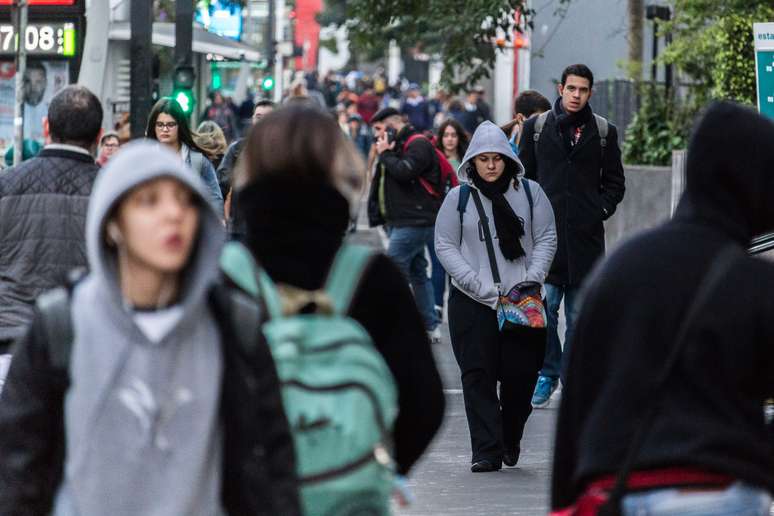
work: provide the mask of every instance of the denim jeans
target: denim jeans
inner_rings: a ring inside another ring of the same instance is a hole
[[[568,287],[546,283],[547,341],[544,364],[540,374],[553,379],[561,378],[564,384],[566,375],[567,360],[571,346],[575,322],[579,308],[578,302],[579,287]],[[566,327],[564,343],[563,351],[558,332],[559,310],[563,298],[564,300]]]
[[[673,488],[656,490],[638,494],[631,494],[624,497],[622,502],[623,516],[670,516],[674,515],[689,516],[768,516],[772,499],[770,494],[766,491],[740,482],[736,482],[724,490],[714,491],[683,491]]]
[[[428,331],[434,330],[439,324],[435,313],[433,287],[427,275],[427,267],[428,263],[425,257],[425,249],[429,240],[433,238],[435,228],[431,227],[393,227],[388,230],[389,238],[387,254],[395,263],[407,279],[413,290],[417,306],[422,316]]]
[[[435,306],[442,307],[444,306],[444,299],[446,287],[446,272],[438,259],[435,251],[433,238],[428,243],[428,250],[431,260],[431,267],[432,271],[431,275],[431,279],[434,295],[434,302]]]

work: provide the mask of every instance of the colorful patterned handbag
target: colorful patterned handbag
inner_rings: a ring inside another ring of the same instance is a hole
[[[501,331],[506,331],[518,326],[525,326],[533,328],[546,328],[546,312],[542,299],[541,284],[533,281],[524,281],[511,288],[507,294],[499,296],[497,311],[498,326]]]
[[[542,299],[542,288],[540,283],[533,281],[526,281],[516,284],[504,295],[501,289],[501,279],[495,256],[494,247],[489,227],[489,223],[477,190],[472,190],[471,194],[480,218],[492,274],[495,285],[498,290],[497,318],[500,331],[508,331],[520,326],[525,326],[533,328],[546,328],[546,314]],[[524,181],[525,189],[529,188]]]

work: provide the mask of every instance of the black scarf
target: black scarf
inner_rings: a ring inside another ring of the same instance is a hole
[[[468,164],[468,173],[477,189],[492,202],[493,217],[498,241],[502,254],[507,260],[512,261],[525,256],[525,252],[521,244],[520,239],[525,233],[523,220],[516,215],[504,195],[511,186],[515,177],[515,164],[506,158],[506,168],[502,175],[494,182],[487,182],[478,175],[473,164]]]
[[[593,113],[588,101],[585,106],[579,111],[574,113],[567,113],[562,106],[562,98],[560,97],[555,101],[554,108],[554,114],[556,118],[557,128],[563,139],[570,148],[573,147],[570,140],[572,139],[576,128],[583,126],[591,120]]]
[[[315,290],[322,287],[333,259],[343,241],[349,222],[349,206],[347,200],[329,182],[301,180],[290,174],[285,177],[269,177],[256,180],[239,192],[239,207],[244,217],[247,229],[246,245],[275,282],[287,284],[307,290]]]

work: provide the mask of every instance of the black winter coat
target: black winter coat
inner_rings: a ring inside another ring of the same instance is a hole
[[[0,341],[14,339],[21,336],[32,319],[34,302],[39,294],[66,282],[68,273],[73,269],[87,266],[84,232],[89,195],[99,170],[92,157],[86,154],[62,149],[43,149],[38,156],[8,170],[0,172]]]
[[[774,204],[770,199],[774,186],[774,125],[747,109],[722,103],[711,110],[695,132],[688,154],[687,189],[673,220],[624,244],[591,275],[577,322],[557,426],[552,485],[552,508],[570,506],[594,477],[618,472],[645,410],[655,402],[654,381],[660,376],[684,317],[713,259],[725,246],[737,246],[740,255],[689,327],[688,336],[675,369],[668,380],[658,411],[635,460],[634,470],[675,467],[695,467],[735,478],[774,492],[774,442],[763,416],[764,400],[774,397],[774,296],[774,264],[748,256],[742,251],[754,235],[774,230]],[[747,149],[744,153],[727,153],[728,149]]]
[[[440,184],[440,170],[436,153],[432,143],[426,138],[417,139],[410,144],[404,154],[403,149],[410,136],[418,133],[412,126],[406,126],[397,134],[394,150],[384,152],[379,158],[371,186],[368,209],[369,221],[372,227],[386,224],[396,227],[421,227],[434,226],[437,213],[440,207],[440,199],[434,197],[420,184],[419,177],[424,178],[437,188]],[[379,202],[379,189],[383,177],[386,214],[381,214]]]
[[[593,119],[586,123],[579,142],[570,149],[569,142],[559,132],[553,111],[548,117],[541,133],[536,156],[533,139],[536,116],[525,123],[521,139],[519,156],[524,166],[528,178],[538,181],[550,200],[554,210],[558,241],[557,253],[546,281],[551,284],[573,286],[579,286],[587,276],[596,261],[604,255],[605,245],[603,221],[612,215],[623,198],[626,189],[616,126],[610,124],[606,140],[607,144],[603,157],[598,129]]]
[[[211,292],[210,307],[220,328],[224,368],[221,405],[221,416],[224,430],[223,469],[221,500],[228,515],[249,516],[300,515],[293,445],[282,403],[277,376],[269,349],[259,344],[258,333],[255,333],[254,345],[246,346],[246,340],[237,338],[232,317],[227,311],[233,309],[235,295],[240,303],[253,303],[246,296],[218,287]],[[50,343],[36,309],[36,316],[28,332],[17,344],[12,365],[0,399],[0,515],[43,516],[49,514],[58,488],[62,481],[65,452],[64,402],[69,383],[69,372],[53,364],[50,349],[58,343]]]

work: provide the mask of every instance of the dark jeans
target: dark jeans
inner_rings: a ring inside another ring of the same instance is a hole
[[[568,287],[546,283],[547,343],[544,363],[540,375],[555,379],[561,377],[563,385],[566,377],[567,360],[571,348],[575,322],[579,310],[578,301],[579,287]],[[564,300],[566,327],[563,351],[558,332],[559,311],[562,299]]]
[[[425,246],[434,233],[434,227],[396,227],[388,228],[389,240],[387,254],[399,268],[411,285],[418,309],[422,315],[427,330],[432,331],[438,326],[439,322],[436,317],[433,303],[434,299],[432,284],[427,275],[427,261],[425,257]]]
[[[514,331],[499,332],[495,310],[473,300],[453,287],[449,297],[449,319],[452,347],[461,371],[464,401],[471,439],[472,451],[472,462],[488,460],[499,466],[504,452],[513,450],[520,443],[526,422],[532,410],[531,400],[538,373],[542,365],[545,352],[546,334],[544,329],[519,328]],[[500,384],[499,397],[497,390],[498,380]]]

